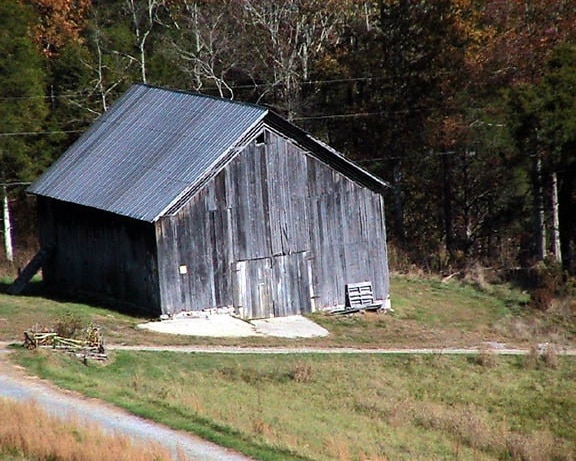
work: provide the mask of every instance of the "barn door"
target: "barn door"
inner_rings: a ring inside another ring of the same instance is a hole
[[[311,275],[306,251],[292,254],[252,260],[240,261],[235,264],[234,291],[234,305],[243,319],[278,317],[306,313],[312,311],[312,291],[310,283]]]
[[[307,252],[299,252],[294,254],[277,256],[272,258],[272,267],[273,277],[275,281],[272,294],[273,298],[273,316],[278,317],[307,313],[311,311],[311,291],[308,267]]]
[[[261,259],[240,261],[236,263],[234,282],[234,306],[242,318],[246,319],[267,318],[273,316],[273,306],[270,294],[270,289],[271,271],[269,258],[263,258]]]

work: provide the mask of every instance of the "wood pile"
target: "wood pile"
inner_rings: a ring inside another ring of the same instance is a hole
[[[96,327],[92,327],[85,330],[82,338],[71,338],[63,337],[53,331],[24,331],[24,345],[27,349],[46,348],[50,348],[72,353],[85,361],[89,359],[98,360],[107,360],[104,347],[103,338],[100,329]]]

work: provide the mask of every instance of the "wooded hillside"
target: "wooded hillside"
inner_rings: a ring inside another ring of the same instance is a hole
[[[14,237],[19,248],[33,245],[34,225],[31,200],[25,200],[22,185],[34,179],[135,81],[176,89],[189,90],[266,105],[339,150],[391,184],[386,200],[389,240],[398,256],[391,264],[411,264],[431,270],[455,270],[476,262],[494,267],[527,267],[549,258],[573,273],[576,268],[576,90],[576,3],[572,0],[293,0],[289,1],[251,0],[4,0],[0,5],[0,181],[7,186]]]

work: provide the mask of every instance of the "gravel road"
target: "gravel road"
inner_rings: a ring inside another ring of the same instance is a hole
[[[46,382],[34,377],[28,376],[21,370],[11,364],[7,359],[8,352],[0,346],[0,398],[6,398],[18,401],[34,401],[41,407],[50,414],[65,417],[71,416],[78,421],[88,421],[98,424],[102,429],[111,433],[122,434],[142,443],[153,442],[173,451],[175,459],[178,452],[186,455],[191,460],[214,461],[245,461],[251,459],[186,433],[173,430],[161,425],[142,419],[96,399],[90,399],[75,393],[61,390]]]
[[[246,347],[224,346],[138,346],[116,345],[107,345],[107,350],[146,351],[156,352],[163,351],[189,353],[216,353],[239,354],[299,354],[303,353],[320,354],[383,354],[394,355],[409,354],[436,355],[440,354],[455,355],[474,355],[488,350],[500,355],[525,355],[531,353],[529,349],[510,348],[497,344],[491,344],[484,347],[468,348],[388,348],[384,349],[378,348],[367,349],[351,348],[278,347]],[[556,348],[558,355],[576,356],[576,349]],[[541,345],[542,351],[547,345]]]

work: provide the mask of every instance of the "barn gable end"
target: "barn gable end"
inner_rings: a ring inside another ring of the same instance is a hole
[[[266,131],[265,143],[253,141],[208,184],[173,216],[166,216],[157,221],[157,231],[161,289],[167,311],[173,313],[179,310],[198,310],[210,307],[232,307],[245,318],[294,315],[343,303],[345,283],[367,280],[373,281],[376,296],[385,297],[388,293],[388,279],[382,197],[331,168],[285,137],[272,131]]]

